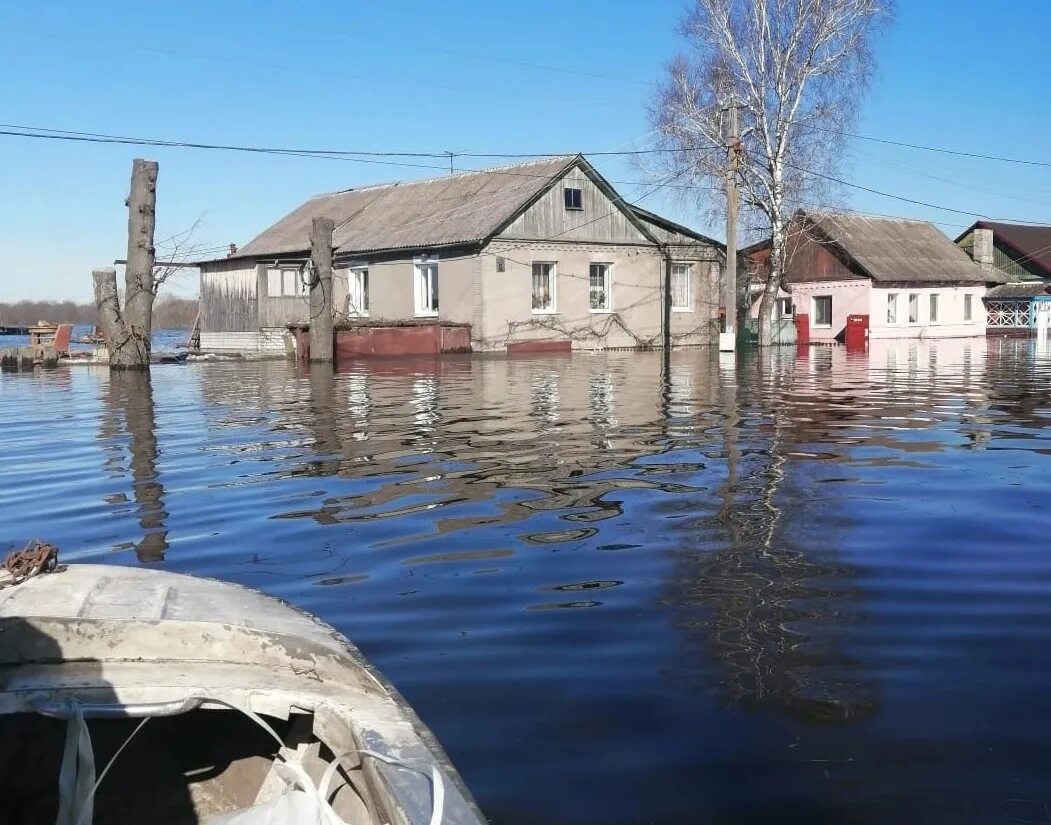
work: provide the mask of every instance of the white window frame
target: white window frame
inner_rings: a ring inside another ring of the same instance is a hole
[[[288,297],[301,297],[309,294],[309,289],[302,266],[282,266],[267,267],[267,297],[273,298]]]
[[[413,279],[414,310],[416,317],[437,317],[440,312],[440,280],[438,260],[437,256],[414,258]],[[428,277],[425,285],[424,270],[433,271],[433,278]],[[435,302],[438,306],[438,310],[431,308]]]
[[[588,297],[589,311],[594,314],[607,314],[613,312],[613,264],[606,262],[590,262],[589,267],[588,290]],[[604,277],[605,307],[597,308],[591,307],[591,280],[593,267],[604,267]]]
[[[813,327],[823,329],[831,329],[833,325],[833,297],[830,293],[826,295],[812,295],[811,300],[812,317],[814,320]],[[829,304],[829,321],[826,323],[817,323],[817,301],[827,299]]]
[[[779,297],[776,299],[777,317],[781,319],[794,317],[795,313],[795,308],[792,297],[788,296],[786,297]],[[787,312],[785,312],[785,307],[786,303],[791,309]]]
[[[919,316],[919,293],[908,293],[907,304],[907,321],[909,325],[920,325]]]
[[[347,315],[353,317],[368,317],[370,313],[368,297],[368,291],[369,268],[367,264],[348,268],[347,273]]]
[[[889,326],[898,326],[898,297],[899,293],[895,292],[888,292],[886,298],[887,298],[886,315],[886,324]]]
[[[670,285],[670,290],[672,304],[671,308],[672,312],[693,312],[692,295],[692,263],[686,262],[677,262],[673,261],[671,265],[671,273],[672,281]],[[677,267],[681,269],[680,277],[685,277],[685,287],[684,292],[686,299],[686,303],[678,306],[675,302],[675,295],[676,291],[674,287]]]
[[[939,324],[940,310],[940,304],[939,293],[933,292],[928,295],[928,318],[929,324],[934,325]]]
[[[970,292],[963,295],[963,321],[966,323],[974,323],[973,302],[973,296]]]
[[[558,265],[556,261],[533,261],[530,268],[530,303],[532,315],[546,315],[557,314],[557,281]],[[550,307],[546,308],[532,308],[534,295],[533,290],[534,269],[538,266],[549,266],[550,288],[550,294],[551,298]]]

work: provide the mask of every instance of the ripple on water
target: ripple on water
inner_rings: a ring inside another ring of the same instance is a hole
[[[1051,563],[1047,509],[1051,496],[1051,358],[1033,343],[978,340],[874,343],[866,356],[849,358],[838,347],[743,356],[731,370],[709,352],[674,353],[666,373],[658,353],[627,353],[535,359],[459,358],[348,364],[335,373],[273,361],[156,367],[150,380],[87,367],[0,377],[0,543],[11,547],[38,535],[62,546],[65,559],[153,565],[247,583],[290,600],[343,630],[388,674],[438,735],[495,822],[851,821],[855,823],[1041,821],[1051,792],[1043,719],[1051,712]]]

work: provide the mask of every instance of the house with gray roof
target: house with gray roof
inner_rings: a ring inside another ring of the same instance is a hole
[[[341,191],[313,197],[224,259],[200,262],[201,348],[210,351],[283,351],[285,327],[310,321],[305,273],[309,252],[309,232],[313,217],[326,216],[334,219],[334,298],[340,326],[436,321],[469,325],[474,350],[497,351],[519,348],[595,348],[661,346],[667,317],[672,345],[708,345],[716,329],[718,286],[725,249],[720,242],[626,202],[582,155],[552,157],[504,167]]]
[[[986,328],[983,300],[986,289],[986,275],[956,244],[929,222],[840,212],[799,211],[793,219],[789,235],[784,299],[797,315],[806,315],[812,342],[843,341],[848,315],[862,315],[868,318],[869,338],[932,338],[984,336]],[[752,261],[762,261],[763,248],[751,247]],[[762,276],[763,266],[750,266]]]

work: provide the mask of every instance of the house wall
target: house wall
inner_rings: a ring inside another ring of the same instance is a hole
[[[803,282],[792,284],[792,296],[796,314],[805,314],[809,316],[810,339],[814,342],[832,343],[845,329],[847,316],[851,314],[870,314],[871,306],[870,295],[872,287],[870,280],[859,280]],[[813,302],[814,297],[827,295],[832,296],[832,325],[823,327],[816,326]]]
[[[202,332],[232,333],[237,332],[257,332],[259,328],[257,308],[257,286],[256,265],[251,260],[215,261],[200,266],[200,323]]]
[[[355,260],[354,265],[367,265],[369,269],[369,318],[385,320],[404,320],[415,318],[415,272],[414,255],[409,257],[383,260]],[[439,319],[473,324],[475,318],[475,299],[478,263],[477,256],[460,253],[446,258],[439,253],[433,255],[438,261]],[[346,270],[343,270],[344,282],[343,290],[344,302],[346,293]]]
[[[876,286],[867,281],[852,281],[799,283],[793,285],[792,295],[797,313],[807,313],[810,317],[810,337],[813,342],[831,342],[845,330],[848,314],[865,314],[869,316],[869,339],[910,338],[939,338],[984,336],[986,331],[986,315],[982,297],[985,291],[984,285],[954,286],[950,285],[896,286]],[[832,295],[832,327],[817,327],[814,323],[813,297]],[[917,323],[908,323],[908,297],[911,293],[919,295],[919,314]],[[897,323],[887,324],[887,296],[891,293],[897,294]],[[930,294],[938,294],[938,321],[932,324],[929,320]],[[964,322],[964,296],[972,295],[972,321]]]
[[[635,244],[652,244],[625,213],[611,201],[597,185],[579,168],[574,168],[499,234],[499,238],[522,239],[541,239],[556,238],[560,241],[584,241]],[[566,210],[563,191],[567,187],[582,189],[582,210]]]
[[[953,286],[913,286],[905,285],[900,287],[874,287],[871,292],[870,338],[939,338],[984,336],[986,332],[986,310],[982,299],[985,292],[985,285]],[[908,297],[911,293],[918,295],[919,314],[917,324],[908,323]],[[897,295],[897,324],[887,324],[887,296],[892,293]],[[932,293],[938,295],[938,322],[933,324],[929,321],[929,297]],[[972,309],[972,321],[964,321],[964,295],[971,295]]]
[[[477,350],[504,350],[508,343],[571,340],[573,349],[591,349],[661,344],[664,261],[658,249],[651,245],[612,245],[550,242],[512,243],[494,241],[481,252],[482,323],[474,331]],[[672,312],[672,331],[676,345],[709,345],[712,341],[713,292],[711,288],[712,265],[710,248],[683,249],[677,259],[691,263],[693,312]],[[556,262],[555,312],[535,313],[532,309],[532,262]],[[612,263],[612,306],[609,312],[590,311],[589,269],[591,263]],[[498,257],[504,260],[504,272],[498,271]]]

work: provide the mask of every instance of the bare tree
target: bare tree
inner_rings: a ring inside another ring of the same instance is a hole
[[[772,344],[772,317],[777,291],[782,282],[788,248],[786,234],[793,212],[825,195],[839,161],[844,133],[854,120],[873,65],[872,41],[892,14],[894,0],[696,0],[681,26],[689,48],[670,65],[668,77],[659,90],[650,114],[665,147],[674,150],[664,155],[661,163],[704,187],[709,199],[726,175],[726,146],[722,126],[722,110],[734,104],[738,109],[742,137],[737,151],[739,187],[746,232],[772,238],[771,261],[763,286],[759,317],[759,345]]]
[[[126,203],[129,211],[128,226],[128,251],[125,266],[125,285],[123,305],[118,291],[115,268],[93,270],[94,294],[99,326],[106,341],[111,369],[149,369],[154,302],[161,287],[176,273],[187,268],[194,258],[206,252],[214,254],[215,249],[194,242],[194,237],[202,222],[200,217],[186,230],[176,233],[157,244],[163,255],[159,262],[154,242],[158,164],[154,161],[134,159],[130,193]]]

